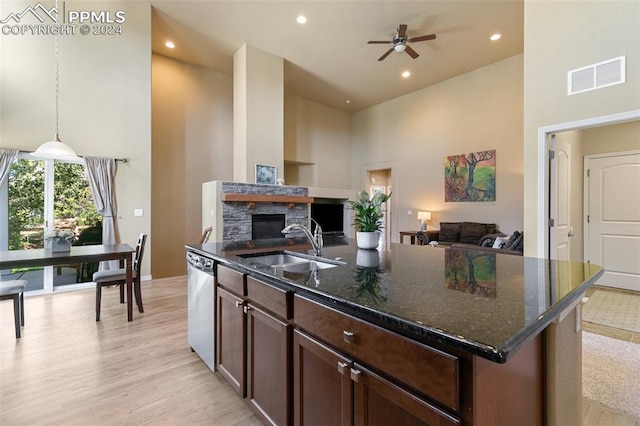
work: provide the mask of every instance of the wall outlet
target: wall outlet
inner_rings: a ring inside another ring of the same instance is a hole
[[[134,216],[138,217],[142,217],[143,215],[143,209],[134,209]]]
[[[413,214],[412,210],[408,210],[408,215],[412,216],[411,215]]]

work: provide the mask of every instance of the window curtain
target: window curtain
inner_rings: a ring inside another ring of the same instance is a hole
[[[94,203],[97,210],[102,216],[103,240],[103,244],[116,244],[118,240],[116,222],[117,208],[115,198],[115,177],[117,169],[116,160],[111,158],[91,157],[84,157],[84,162],[88,177],[90,188],[94,199]],[[102,270],[119,269],[119,261],[110,261],[108,262],[101,262],[100,269]]]
[[[0,148],[0,188],[8,178],[10,167],[17,157],[20,150]]]

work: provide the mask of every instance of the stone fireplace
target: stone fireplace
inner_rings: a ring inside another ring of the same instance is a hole
[[[203,184],[203,228],[212,226],[213,230],[210,241],[233,241],[257,239],[254,228],[257,220],[259,231],[263,233],[259,238],[267,238],[280,237],[278,228],[294,223],[309,224],[310,204],[313,200],[308,194],[308,187],[240,183],[236,182],[214,181]],[[284,225],[280,219],[284,217]]]
[[[251,214],[252,224],[252,240],[275,238],[282,238],[281,230],[286,226],[286,214]]]

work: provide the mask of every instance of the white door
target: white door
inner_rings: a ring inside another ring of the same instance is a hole
[[[640,152],[587,156],[585,160],[585,186],[587,222],[585,229],[585,258],[591,263],[604,267],[605,273],[596,284],[640,291]]]
[[[569,261],[571,259],[570,252],[570,238],[573,234],[571,223],[571,213],[570,209],[571,203],[571,145],[567,142],[552,135],[552,144],[555,155],[552,161],[551,188],[551,217],[554,221],[554,225],[550,229],[550,245],[551,249],[550,258],[552,259]]]

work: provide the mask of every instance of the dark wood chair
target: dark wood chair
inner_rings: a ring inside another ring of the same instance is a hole
[[[0,282],[0,300],[13,299],[14,318],[16,339],[21,337],[21,327],[24,326],[24,292],[28,282],[24,280],[12,280],[8,281]]]
[[[125,302],[124,288],[126,283],[126,272],[125,267],[113,270],[99,271],[93,274],[93,280],[96,284],[96,303],[95,307],[96,315],[96,321],[100,321],[100,315],[102,287],[114,285],[118,285],[120,289],[120,304]],[[147,236],[146,234],[140,233],[137,240],[135,256],[133,260],[133,266],[132,270],[134,290],[136,304],[140,313],[144,313],[141,293],[140,278],[140,268],[143,257]]]
[[[102,233],[103,231],[101,223],[87,228],[81,231],[78,236],[78,239],[72,243],[72,246],[99,245],[102,244]],[[92,262],[90,263],[83,263],[81,264],[79,273],[77,273],[76,282],[82,282],[86,275],[87,282],[92,276],[92,274],[98,271],[99,262]]]
[[[201,238],[200,243],[203,244],[207,242],[212,232],[212,227],[209,227],[204,230]]]

